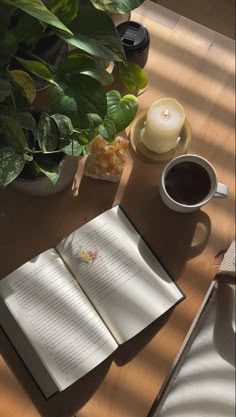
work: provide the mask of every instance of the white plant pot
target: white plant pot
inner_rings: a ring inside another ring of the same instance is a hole
[[[48,196],[60,192],[65,189],[68,185],[72,183],[78,166],[78,162],[79,158],[71,156],[65,156],[60,164],[60,175],[58,180],[55,185],[52,183],[48,177],[44,176],[34,179],[24,179],[19,177],[12,182],[12,187],[29,195],[40,196]]]

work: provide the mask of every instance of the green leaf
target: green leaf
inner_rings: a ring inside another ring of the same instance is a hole
[[[93,113],[89,113],[91,114],[88,114],[89,123],[90,129],[95,129],[100,125],[103,123],[103,119],[97,114]]]
[[[8,27],[11,16],[14,10],[14,8],[1,2],[0,5],[0,39],[2,40],[5,36],[8,30]]]
[[[15,26],[11,29],[11,33],[16,37],[18,44],[23,43],[29,45],[35,45],[37,41],[42,35],[44,31],[44,25],[35,18],[29,15],[22,12],[18,19]]]
[[[43,173],[50,179],[53,184],[56,184],[60,174],[60,167],[58,162],[54,160],[51,156],[47,155],[37,155],[34,160],[34,162],[39,169]]]
[[[78,0],[59,0],[61,1],[55,0],[44,0],[44,3],[48,9],[60,19],[64,24],[68,25],[76,16],[78,12]]]
[[[114,123],[110,120],[108,119],[106,119],[103,125],[99,126],[99,134],[106,140],[110,142],[111,142],[115,139],[116,131],[116,127]]]
[[[118,67],[119,75],[120,78],[123,83],[127,89],[136,91],[145,88],[147,85],[147,77],[145,72],[139,65],[132,63],[127,64],[129,65],[125,65],[121,63]]]
[[[30,112],[16,112],[11,114],[14,119],[20,124],[22,128],[28,130],[32,131],[34,137],[36,138],[36,125],[35,120]]]
[[[126,95],[122,99],[119,92],[115,90],[112,90],[107,93],[107,107],[108,105],[107,118],[112,120],[116,127],[117,133],[123,130],[131,123],[135,116],[137,112],[138,108],[138,102],[136,97],[132,95]]]
[[[64,152],[63,150],[66,146],[70,145],[72,139],[70,138],[72,137],[68,137],[66,138],[59,138],[57,149],[58,151],[61,150],[59,151]]]
[[[55,122],[57,126],[60,136],[60,137],[65,138],[66,138],[71,135],[72,135],[74,129],[71,121],[70,118],[64,115],[60,114],[54,114],[50,116]]]
[[[69,43],[86,52],[101,59],[113,61],[121,61],[126,62],[126,58],[124,52],[120,37],[111,18],[104,12],[98,10],[93,7],[85,6],[80,6],[78,15],[72,23],[70,27],[74,35],[70,36],[64,33],[58,33],[58,36],[65,40]]]
[[[90,138],[90,136],[89,138],[85,131],[79,131],[81,132],[75,131],[73,135],[73,140],[77,140],[78,143],[82,145],[80,146],[85,146],[89,144]]]
[[[74,134],[71,139],[70,144],[63,148],[64,153],[68,154],[66,155],[76,156],[80,156],[83,152],[83,146],[79,143],[79,139],[78,135]]]
[[[39,120],[37,133],[39,145],[40,145],[40,149],[44,152],[48,152],[55,151],[57,148],[58,143],[59,139],[59,134],[56,123],[55,123],[54,119],[49,116],[48,114],[44,113],[42,113]]]
[[[18,154],[13,148],[9,147],[3,147],[1,148],[0,149],[0,186],[3,187],[7,186],[10,183],[21,173],[25,164],[24,155],[22,154]]]
[[[70,118],[74,126],[80,126],[80,119],[81,115],[78,114],[77,104],[76,97],[75,93],[70,88],[67,84],[61,81],[54,85],[50,85],[48,91],[48,96],[50,108],[53,113],[58,113],[66,115]]]
[[[13,92],[15,98],[16,104],[23,107],[29,104],[33,103],[36,97],[36,91],[35,84],[33,80],[30,76],[29,74],[24,71],[20,70],[12,70],[8,72],[9,76],[14,85]]]
[[[89,122],[89,127],[86,132],[87,137],[89,141],[95,136],[98,134],[98,127],[103,124],[103,119],[98,115],[94,113],[90,113],[87,115]]]
[[[96,8],[113,13],[119,13],[121,14],[133,10],[141,5],[144,1],[145,0],[108,0],[110,1],[104,0],[91,0],[91,1]]]
[[[4,138],[4,142],[16,149],[16,151],[23,152],[27,144],[25,133],[20,125],[13,117],[2,115],[0,115],[0,123],[2,131]]]
[[[49,66],[42,62],[29,60],[25,60],[21,58],[17,57],[16,58],[16,59],[26,70],[43,79],[48,81],[52,81],[54,75]]]
[[[17,41],[15,37],[10,33],[6,33],[4,37],[1,41],[0,54],[0,70],[2,67],[3,69],[5,65],[9,64],[11,57],[15,54],[17,47]]]
[[[10,95],[11,91],[11,85],[9,81],[2,79],[0,79],[0,103],[4,101],[6,97],[8,97]]]
[[[57,72],[60,74],[83,74],[91,76],[93,78],[97,79],[100,83],[104,85],[108,85],[112,83],[113,77],[111,73],[109,73],[99,61],[93,58],[78,51],[71,51],[68,56],[66,60],[59,66]]]
[[[70,119],[67,116],[59,114],[55,114],[50,116],[55,122],[57,126],[59,133],[59,137],[57,149],[62,149],[66,146],[70,144],[71,139],[71,135],[72,135],[74,131],[73,126]]]
[[[74,127],[84,129],[89,128],[89,121],[87,115],[89,113],[97,113],[101,118],[105,117],[107,109],[106,95],[102,86],[98,81],[84,74],[72,75],[67,82],[63,81],[58,81],[57,85],[50,85],[49,87],[48,94],[50,107],[53,113],[64,114],[70,118]]]
[[[71,34],[70,30],[52,13],[46,7],[41,0],[5,0],[6,3],[16,7],[20,9],[26,13],[32,16],[45,23],[61,30],[65,32],[66,33]]]
[[[107,110],[107,106],[106,95],[104,89],[100,83],[96,80],[89,76],[82,74],[77,75],[73,75],[69,78],[68,83],[70,90],[75,92],[76,99],[77,103],[77,109],[81,115],[82,114],[94,113],[98,114],[101,118],[105,117]]]

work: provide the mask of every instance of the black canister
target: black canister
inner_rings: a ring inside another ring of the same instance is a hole
[[[120,35],[121,39],[123,45],[127,60],[130,63],[135,63],[139,65],[143,68],[147,62],[149,49],[150,40],[150,36],[148,30],[141,24],[134,21],[127,21],[117,26],[117,29]]]

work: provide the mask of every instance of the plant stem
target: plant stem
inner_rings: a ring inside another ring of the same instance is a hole
[[[25,150],[26,151],[31,153],[32,154],[47,154],[62,153],[63,151],[62,149],[51,151],[50,151],[34,150],[26,147]]]

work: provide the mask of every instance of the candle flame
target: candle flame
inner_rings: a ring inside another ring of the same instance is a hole
[[[170,112],[166,109],[164,113],[165,118],[167,116],[168,116],[169,113]]]

